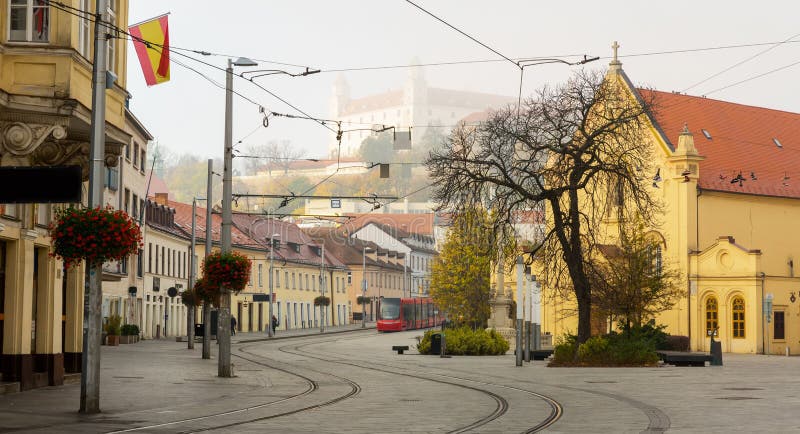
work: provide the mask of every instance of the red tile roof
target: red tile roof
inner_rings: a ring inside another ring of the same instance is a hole
[[[685,123],[693,134],[695,145],[700,155],[707,158],[700,163],[700,175],[699,184],[702,189],[759,195],[800,198],[800,114],[686,95],[638,89],[644,98],[654,97],[656,108],[655,118],[667,141],[674,149],[677,145],[679,135]],[[740,173],[745,180],[741,185],[730,181]],[[706,130],[712,138],[708,140],[701,130]],[[774,142],[774,138],[779,140],[783,147],[778,147]],[[756,176],[757,180],[751,180],[751,171]],[[786,175],[789,179],[784,181]]]
[[[169,201],[167,205],[175,209],[175,213],[174,220],[177,225],[188,234],[191,235],[192,215],[192,205],[173,201]],[[232,241],[232,245],[248,248],[263,248],[246,234],[239,230],[234,226],[231,231]],[[206,209],[199,206],[196,209],[197,214],[196,221],[196,237],[198,244],[202,244],[206,236]],[[212,213],[212,221],[211,238],[213,243],[220,243],[221,215]]]
[[[373,214],[348,214],[356,217],[342,226],[350,230],[351,233],[371,222],[391,227],[398,230],[399,236],[406,237],[410,234],[428,235],[433,236],[434,216],[434,212],[415,214],[397,213]]]
[[[271,235],[278,234],[279,246],[275,251],[276,256],[286,260],[310,264],[320,264],[321,244],[316,242],[299,228],[296,224],[274,219],[269,219],[259,215],[239,214],[233,214],[234,229],[235,228],[252,237],[253,241],[266,248],[269,246],[269,239]],[[325,256],[325,266],[341,267],[345,265],[333,255],[326,251]]]

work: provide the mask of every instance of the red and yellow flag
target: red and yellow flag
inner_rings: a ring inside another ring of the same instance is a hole
[[[143,71],[147,85],[150,86],[162,83],[168,81],[170,77],[168,18],[167,14],[163,16],[129,27],[129,32],[134,36],[133,43]]]

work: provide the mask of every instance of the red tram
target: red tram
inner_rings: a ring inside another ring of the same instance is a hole
[[[380,304],[380,315],[377,322],[377,328],[378,332],[399,331],[428,328],[440,325],[444,319],[431,298],[382,298]]]

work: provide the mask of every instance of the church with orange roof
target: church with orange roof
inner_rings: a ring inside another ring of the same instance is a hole
[[[800,346],[800,268],[800,233],[795,226],[800,220],[800,114],[683,94],[636,88],[627,76],[615,54],[606,76],[628,89],[633,97],[654,100],[655,108],[651,116],[650,140],[653,144],[655,166],[650,193],[661,200],[666,207],[659,227],[653,231],[661,243],[661,261],[672,263],[681,274],[680,286],[685,295],[672,309],[659,315],[656,322],[667,325],[669,334],[688,336],[691,351],[709,351],[710,334],[715,333],[725,353],[798,354]],[[544,305],[542,331],[558,336],[576,330],[577,318],[564,316],[557,302]],[[595,324],[596,331],[604,326]]]

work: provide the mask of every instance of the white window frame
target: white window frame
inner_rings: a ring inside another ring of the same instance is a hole
[[[107,58],[106,69],[112,72],[116,72],[115,64],[116,60],[116,44],[118,40],[114,37],[110,37],[107,42]],[[117,25],[117,0],[109,0],[107,4],[108,6],[107,10],[108,18],[111,28],[109,31],[109,36],[116,36],[116,31],[112,30]]]
[[[8,41],[14,43],[25,43],[46,44],[50,43],[52,17],[50,13],[50,6],[45,2],[40,5],[35,5],[36,0],[26,0],[25,5],[16,5],[12,6],[11,0],[8,1],[7,36]],[[11,9],[20,9],[24,7],[26,15],[25,32],[25,40],[13,39],[11,37]],[[33,39],[33,30],[34,8],[40,8],[44,9],[47,16],[47,23],[46,27],[47,31],[47,39],[42,41],[36,40]]]
[[[79,19],[79,39],[78,52],[87,59],[91,59],[92,42],[91,25],[92,22],[89,18],[88,12],[85,17]],[[92,0],[80,0],[80,9],[87,12],[92,10]]]

